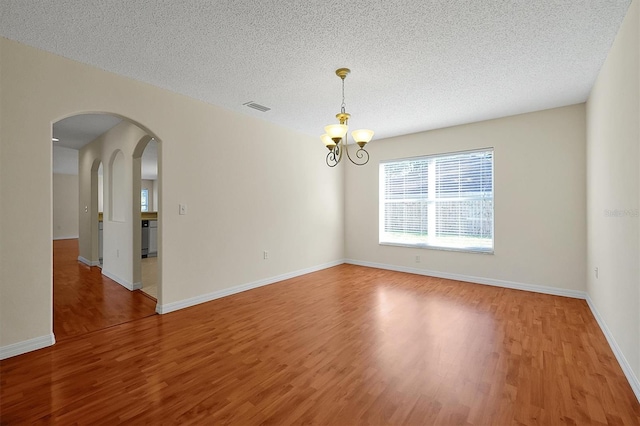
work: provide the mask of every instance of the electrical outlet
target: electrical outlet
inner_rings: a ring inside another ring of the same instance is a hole
[[[264,250],[266,251],[263,251],[263,259],[266,260],[269,258],[269,255],[268,251]]]
[[[420,263],[421,261],[421,259],[419,255],[416,255],[415,258],[415,263]]]

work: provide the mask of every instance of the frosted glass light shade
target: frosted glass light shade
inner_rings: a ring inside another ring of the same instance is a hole
[[[374,131],[366,129],[358,129],[360,130],[356,130],[351,133],[353,138],[356,143],[361,143],[365,144],[369,142],[372,138],[374,134]]]
[[[328,134],[331,139],[342,139],[346,134],[348,129],[348,125],[336,124],[332,124],[334,125],[329,125],[324,128],[326,133]]]
[[[325,133],[320,137],[325,146],[330,149],[334,147],[335,147],[336,143],[333,141],[329,135]]]

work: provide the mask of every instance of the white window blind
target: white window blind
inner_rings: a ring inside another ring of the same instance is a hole
[[[382,162],[380,166],[380,225],[379,240],[381,244],[389,244],[472,251],[493,252],[493,148],[481,150]]]

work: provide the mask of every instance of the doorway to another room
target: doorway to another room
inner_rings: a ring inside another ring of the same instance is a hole
[[[52,125],[53,224],[53,329],[58,341],[156,314],[160,285],[158,269],[158,212],[159,196],[158,173],[158,142],[141,127],[120,117],[109,114],[79,114],[61,120]],[[147,255],[140,249],[141,219],[153,219],[152,247],[147,243]],[[146,146],[144,167],[136,156],[139,149]],[[145,203],[149,218],[142,218],[142,207]],[[141,200],[141,185],[147,190],[145,199]],[[144,269],[145,285],[141,284],[141,265]],[[130,209],[138,203],[138,214]],[[131,176],[138,176],[133,182]]]

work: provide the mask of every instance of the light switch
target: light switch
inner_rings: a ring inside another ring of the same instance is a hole
[[[179,214],[182,215],[186,215],[187,213],[187,205],[185,204],[180,204],[179,207]]]

